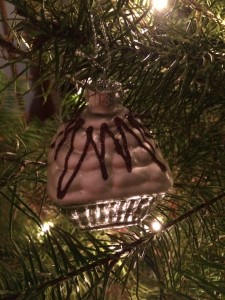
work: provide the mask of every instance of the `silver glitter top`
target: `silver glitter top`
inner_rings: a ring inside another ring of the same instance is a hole
[[[116,81],[108,80],[104,80],[100,79],[102,80],[92,81],[92,82],[87,84],[87,88],[94,91],[101,93],[114,93],[119,92],[122,88],[122,84]]]

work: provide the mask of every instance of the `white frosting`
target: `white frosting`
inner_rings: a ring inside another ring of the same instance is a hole
[[[126,108],[120,105],[112,105],[107,109],[100,112],[91,106],[84,109],[80,116],[85,121],[82,127],[77,131],[72,141],[73,130],[69,132],[64,143],[59,147],[55,160],[56,149],[64,136],[68,123],[61,125],[53,139],[54,146],[50,149],[48,157],[48,179],[47,188],[49,196],[57,205],[69,205],[109,199],[119,199],[138,195],[151,194],[161,194],[166,192],[172,185],[172,176],[170,170],[159,149],[157,148],[153,139],[149,137],[145,137],[145,142],[139,130],[133,127],[126,116],[129,112]],[[104,180],[102,174],[101,167],[92,144],[89,145],[85,158],[81,164],[80,168],[62,199],[57,198],[57,188],[59,185],[59,180],[63,172],[65,173],[61,186],[63,190],[71,177],[83,153],[87,138],[86,130],[91,126],[93,127],[93,139],[97,146],[99,153],[101,152],[100,132],[100,128],[103,123],[107,124],[110,130],[118,140],[123,147],[123,141],[122,136],[115,123],[114,117],[118,117],[138,136],[142,143],[141,146],[135,137],[122,126],[123,131],[126,137],[132,165],[132,172],[128,171],[125,161],[122,156],[116,152],[114,142],[107,132],[105,135],[105,157],[104,162],[108,175],[108,179]],[[64,172],[66,159],[72,143],[73,147],[72,152],[69,158],[66,172]],[[156,159],[145,149],[142,145],[146,147],[155,155]],[[162,170],[156,160],[166,167],[166,170]]]

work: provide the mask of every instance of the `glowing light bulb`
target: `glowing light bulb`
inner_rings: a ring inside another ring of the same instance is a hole
[[[43,239],[46,233],[50,231],[51,227],[54,227],[54,223],[50,221],[46,222],[44,222],[41,227],[42,228],[38,228],[37,237],[40,240],[38,241],[43,241]]]
[[[161,223],[158,221],[156,220],[151,223],[151,228],[152,226],[153,231],[160,231],[162,227]]]
[[[152,5],[153,9],[160,11],[166,9],[168,5],[168,0],[152,0]]]
[[[41,227],[42,232],[46,232],[50,230],[50,227],[53,227],[55,225],[51,222],[47,222],[43,223],[43,225]]]

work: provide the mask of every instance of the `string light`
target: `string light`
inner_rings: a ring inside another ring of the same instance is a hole
[[[162,224],[158,221],[156,220],[152,222],[151,225],[153,231],[160,231],[162,227]]]
[[[42,232],[44,233],[50,230],[50,227],[53,227],[55,225],[51,222],[47,222],[43,223],[43,225],[41,227]]]
[[[49,229],[52,227],[54,227],[54,223],[50,221],[47,222],[44,222],[41,227],[40,231],[39,231],[38,235],[39,239],[42,235],[43,237],[45,233],[51,230]]]
[[[162,217],[159,217],[155,218],[152,222],[151,221],[148,225],[144,224],[144,229],[148,231],[150,230],[151,231],[158,232],[162,230],[163,223],[163,219]]]
[[[54,227],[54,223],[50,221],[46,222],[44,222],[41,227],[41,228],[38,229],[38,231],[37,236],[40,241],[42,241],[43,238],[46,233],[50,231],[51,227]]]
[[[168,4],[168,0],[152,0],[152,8],[156,10],[161,11],[167,8]]]

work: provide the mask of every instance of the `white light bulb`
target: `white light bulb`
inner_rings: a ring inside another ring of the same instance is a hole
[[[155,220],[155,222],[154,220],[151,224],[152,229],[155,231],[160,231],[162,227],[161,223]]]
[[[154,9],[159,11],[164,9],[167,8],[168,4],[168,0],[152,0],[152,5],[153,9]]]
[[[45,222],[41,227],[42,232],[46,232],[50,230],[50,227],[53,227],[55,225],[51,222]]]

